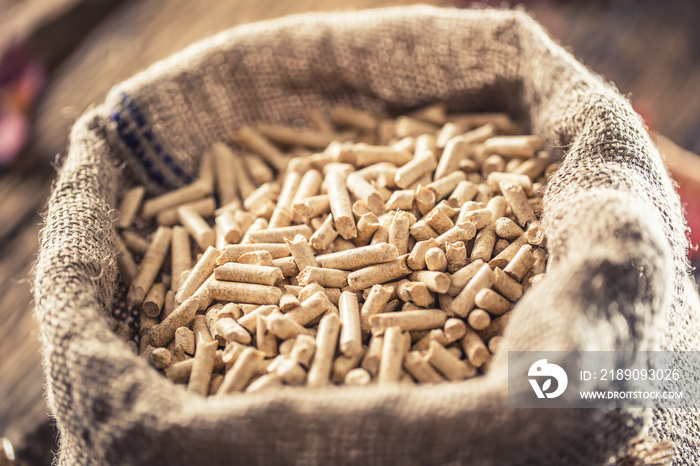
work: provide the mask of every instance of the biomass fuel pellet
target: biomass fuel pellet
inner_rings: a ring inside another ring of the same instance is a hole
[[[295,387],[320,388],[329,385],[443,383],[477,376],[489,370],[493,356],[507,340],[507,324],[524,292],[543,279],[547,264],[546,237],[540,222],[544,185],[557,167],[538,135],[517,135],[517,125],[504,113],[450,115],[445,104],[439,103],[393,119],[346,107],[335,107],[327,116],[317,109],[306,112],[308,127],[258,124],[232,129],[229,142],[212,142],[210,150],[203,152],[199,176],[192,184],[149,199],[143,186],[133,186],[122,195],[118,222],[120,275],[129,287],[124,298],[141,319],[133,329],[122,323],[115,330],[154,367],[175,383],[187,384],[188,390],[201,396],[251,393]]]

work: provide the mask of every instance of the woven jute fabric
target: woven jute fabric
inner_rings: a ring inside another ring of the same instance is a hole
[[[298,389],[204,400],[175,386],[131,353],[108,329],[103,316],[110,312],[117,281],[115,235],[112,220],[120,191],[135,183],[146,183],[152,194],[185,184],[195,176],[199,157],[212,142],[223,140],[232,128],[257,121],[301,124],[302,109],[315,108],[327,113],[335,103],[390,114],[442,100],[454,111],[507,110],[529,129],[560,149],[564,161],[545,192],[544,223],[553,264],[547,278],[529,291],[515,308],[503,344],[510,350],[698,350],[698,300],[685,257],[687,243],[681,205],[659,155],[637,114],[624,97],[553,42],[536,22],[523,12],[412,7],[348,13],[303,15],[239,27],[192,46],[116,87],[104,103],[85,114],[76,124],[48,206],[35,282],[36,316],[40,323],[49,404],[60,429],[59,464],[184,464],[551,464],[588,465],[614,462],[632,438],[671,439],[676,447],[676,464],[698,464],[697,411],[566,409],[507,409],[507,353],[500,352],[486,376],[463,382],[429,386],[376,386],[314,390]]]

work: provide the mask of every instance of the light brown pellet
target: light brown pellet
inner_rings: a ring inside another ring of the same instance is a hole
[[[468,263],[466,245],[461,241],[456,242],[449,242],[445,243],[445,255],[447,263],[447,272],[453,273],[464,267]]]
[[[117,227],[122,229],[126,229],[130,227],[136,214],[141,206],[142,201],[145,193],[145,186],[136,186],[136,187],[129,189],[124,195],[119,206],[119,217],[116,223]]]
[[[476,375],[476,368],[467,361],[461,360],[447,350],[437,342],[433,341],[430,344],[429,350],[426,356],[426,360],[434,367],[450,380],[455,381],[462,380]]]
[[[470,363],[475,367],[481,367],[491,359],[491,354],[481,338],[475,331],[467,328],[463,337],[461,338],[460,343],[464,352],[467,356]]]
[[[498,137],[493,137],[485,141],[483,145],[485,152],[489,154],[496,153],[508,157],[515,157],[526,158],[533,157],[536,151],[542,149],[543,145],[542,139],[537,136],[502,136]]]
[[[486,288],[479,291],[475,298],[475,305],[487,311],[493,315],[500,315],[511,310],[512,304],[505,298],[491,289]]]
[[[215,265],[221,265],[230,262],[236,262],[244,254],[257,251],[268,251],[273,259],[286,257],[290,255],[289,246],[283,242],[281,243],[264,243],[244,244],[230,245],[224,248],[215,260]]]
[[[403,366],[411,375],[414,378],[421,383],[439,383],[445,380],[426,360],[425,357],[416,351],[409,351],[404,358]]]
[[[428,155],[421,157],[416,157],[398,169],[396,173],[395,180],[396,185],[400,188],[405,189],[412,185],[416,181],[436,168],[437,164],[434,154],[430,153]]]
[[[349,287],[354,291],[359,291],[377,284],[385,283],[402,277],[411,273],[412,269],[407,266],[406,261],[408,255],[403,255],[396,260],[363,268],[350,273],[347,278]]]
[[[484,330],[489,326],[491,322],[491,318],[489,314],[485,311],[481,309],[476,308],[471,311],[468,316],[467,319],[468,324],[475,330]]]
[[[379,220],[373,212],[368,212],[363,214],[362,214],[357,223],[358,236],[354,240],[355,246],[363,246],[368,244],[379,226]]]
[[[474,300],[478,292],[482,289],[492,287],[494,280],[494,276],[488,264],[483,264],[481,267],[455,298],[452,304],[452,312],[461,317],[466,317],[474,307]]]
[[[160,212],[166,209],[184,204],[204,197],[212,193],[212,185],[200,181],[196,181],[189,185],[169,192],[157,197],[145,201],[141,210],[141,216],[145,219],[150,219],[154,217]]]
[[[300,307],[285,314],[285,317],[301,325],[306,325],[321,315],[330,310],[333,306],[328,297],[322,290],[314,294],[310,297],[302,302]]]
[[[329,384],[334,352],[338,339],[340,327],[340,318],[335,314],[328,314],[321,319],[316,339],[316,352],[309,371],[307,385],[312,388],[321,387]]]
[[[495,224],[495,228],[496,234],[500,237],[511,241],[519,237],[524,233],[522,229],[515,222],[510,219],[506,217],[501,217],[496,220]]]
[[[293,207],[295,218],[299,218],[300,220],[313,218],[330,212],[330,201],[327,194],[314,196],[305,198],[294,204]]]
[[[233,141],[241,143],[254,152],[258,154],[263,158],[278,171],[283,171],[286,166],[288,159],[268,140],[256,130],[248,126],[244,126],[231,133],[230,136]]]
[[[213,272],[216,267],[219,255],[219,251],[212,247],[208,247],[202,256],[194,266],[189,274],[180,287],[176,295],[176,302],[181,303],[194,294],[197,290]]]
[[[322,268],[320,267],[306,267],[297,277],[300,285],[305,286],[314,282],[324,287],[339,288],[343,288],[347,286],[349,272],[342,270]]]
[[[527,244],[527,239],[524,234],[511,242],[511,244],[505,249],[495,257],[489,261],[489,266],[493,268],[497,267],[503,269],[512,259],[523,245]]]
[[[435,247],[428,250],[425,255],[425,260],[428,270],[432,271],[436,271],[443,272],[447,269],[447,258],[444,251],[437,247]]]
[[[347,291],[342,293],[339,302],[339,308],[342,327],[342,331],[340,337],[340,350],[345,356],[352,357],[360,355],[363,353],[362,346],[360,316],[358,299],[356,293]]]
[[[531,222],[536,221],[536,217],[521,186],[508,182],[504,181],[500,183],[501,190],[512,211],[515,216],[518,223],[521,227],[526,227]]]
[[[231,369],[224,375],[224,380],[217,393],[217,397],[229,393],[243,391],[257,371],[264,357],[263,353],[251,347],[246,347],[236,361]]]
[[[279,268],[265,266],[236,263],[230,262],[214,268],[214,275],[217,280],[244,283],[251,283],[272,286],[284,279],[283,275]]]
[[[272,313],[266,319],[267,323],[266,326],[269,331],[279,338],[285,340],[295,338],[300,335],[305,335],[314,336],[315,333],[290,318],[284,317],[286,316]]]
[[[475,238],[470,259],[472,261],[481,260],[485,262],[489,261],[491,259],[497,236],[496,235],[494,223],[492,222],[480,229]]]
[[[162,265],[170,246],[171,235],[171,229],[162,226],[157,229],[140,265],[137,274],[134,278],[127,294],[127,303],[131,306],[139,306],[143,301],[148,291],[151,287]]]
[[[532,252],[533,249],[531,245],[526,244],[521,247],[513,258],[503,270],[506,273],[519,282],[530,269],[533,265],[535,261],[535,257]]]
[[[216,300],[231,301],[241,303],[262,304],[269,305],[278,303],[283,293],[279,288],[272,286],[258,285],[260,284],[226,282],[228,281],[213,280],[208,292],[209,297]]]
[[[523,287],[519,282],[499,268],[495,268],[494,271],[494,281],[493,288],[509,300],[511,301],[515,301],[521,297],[523,293]]]
[[[238,258],[237,262],[241,264],[257,265],[271,267],[273,266],[273,260],[272,256],[268,251],[264,250],[254,251],[246,253],[242,255]]]
[[[402,329],[396,326],[390,326],[385,330],[379,364],[378,379],[378,384],[394,383],[399,381],[401,376],[403,363],[405,345],[402,333]]]
[[[446,316],[444,312],[438,309],[426,309],[424,310],[405,311],[394,313],[383,313],[372,316],[369,320],[371,328],[373,334],[381,334],[385,332],[387,328],[394,326],[399,327],[402,331],[419,330],[427,330],[442,327],[446,320]]]
[[[157,317],[160,313],[164,303],[166,290],[166,286],[162,283],[156,283],[151,287],[144,300],[142,305],[142,309],[145,315],[153,318]]]
[[[201,396],[207,396],[209,392],[209,387],[211,379],[216,351],[218,346],[218,342],[213,342],[203,343],[197,347],[191,372],[189,379],[187,390],[198,394]]]
[[[214,246],[215,242],[215,235],[214,231],[204,219],[194,210],[188,207],[182,207],[178,209],[178,214],[180,221],[199,246],[201,250],[205,250],[209,247]]]
[[[394,291],[391,286],[381,285],[377,284],[372,287],[361,308],[360,317],[362,330],[365,334],[370,332],[370,318],[375,315],[381,313],[391,298]]]
[[[302,334],[297,337],[295,341],[294,346],[290,354],[290,358],[303,367],[308,368],[316,350],[316,341],[314,337]]]
[[[371,381],[371,377],[370,373],[366,370],[362,368],[356,368],[349,371],[346,375],[344,380],[344,384],[350,386],[359,386],[368,385]]]
[[[322,267],[332,269],[350,270],[365,267],[370,265],[388,262],[396,260],[399,256],[399,252],[396,246],[392,244],[380,243],[380,244],[354,248],[344,251],[323,255],[317,257],[318,262]]]
[[[352,239],[357,237],[357,230],[352,210],[352,205],[345,181],[345,177],[340,169],[336,169],[330,168],[326,174],[325,179],[326,188],[328,193],[335,229],[344,239]]]
[[[167,345],[174,337],[177,330],[181,327],[188,325],[194,318],[199,306],[199,300],[195,298],[189,298],[179,306],[166,318],[159,324],[151,328],[149,335],[151,344],[155,347],[161,347]]]
[[[411,273],[410,279],[413,281],[417,281],[423,283],[432,291],[438,293],[445,293],[449,288],[451,282],[450,278],[446,273],[426,270],[416,271]]]

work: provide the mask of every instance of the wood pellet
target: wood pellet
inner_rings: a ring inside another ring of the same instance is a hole
[[[544,185],[557,167],[538,136],[518,134],[516,124],[505,114],[450,114],[440,103],[392,120],[347,107],[335,107],[327,119],[317,110],[303,113],[309,122],[303,129],[265,124],[232,129],[229,141],[215,143],[203,155],[199,178],[191,185],[149,199],[142,185],[126,190],[120,203],[118,263],[123,284],[121,300],[137,318],[130,325],[115,325],[117,334],[136,349],[143,360],[173,382],[200,396],[219,396],[305,386],[438,383],[465,380],[487,372],[495,351],[503,351],[502,336],[512,311],[523,294],[543,278],[547,264],[546,239],[539,225]]]

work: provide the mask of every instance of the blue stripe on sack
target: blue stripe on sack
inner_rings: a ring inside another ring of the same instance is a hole
[[[116,123],[119,136],[138,158],[151,178],[159,184],[169,189],[175,188],[172,183],[168,181],[166,176],[157,168],[149,157],[146,148],[150,148],[173,174],[182,180],[184,184],[192,183],[192,179],[156,139],[155,135],[148,126],[147,121],[136,102],[126,94],[121,93],[121,102],[127,110],[126,115],[124,111],[113,110],[110,119]],[[140,132],[130,129],[130,120],[137,126]]]

